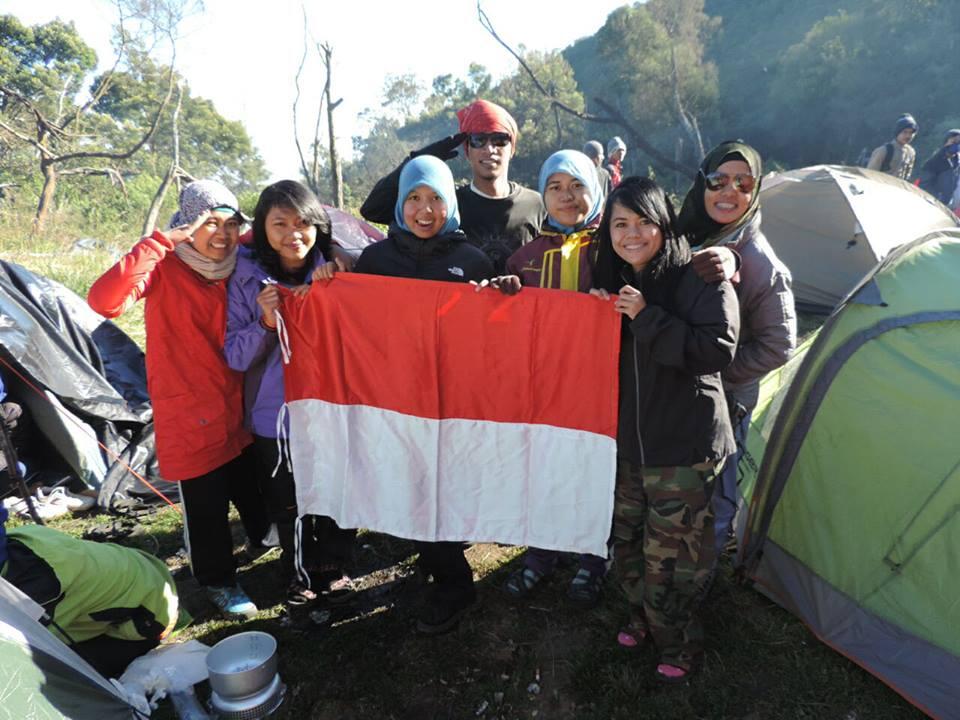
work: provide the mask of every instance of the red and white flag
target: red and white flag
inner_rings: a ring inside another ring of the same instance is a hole
[[[489,288],[477,293],[472,285],[342,273],[300,298],[286,297],[281,312],[289,341],[290,357],[285,372],[290,451],[300,513],[332,516],[342,527],[361,527],[410,539],[494,542],[605,555],[613,508],[615,479],[620,317],[607,302],[579,293],[526,288],[511,298]]]

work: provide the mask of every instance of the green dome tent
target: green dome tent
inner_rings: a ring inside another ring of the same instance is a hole
[[[740,471],[749,512],[742,544],[742,566],[760,590],[801,618],[820,639],[870,671],[934,718],[956,718],[960,707],[960,375],[960,229],[930,233],[891,252],[837,308],[817,334],[805,343],[787,366],[765,378]]]
[[[81,720],[93,718],[100,720],[134,720],[145,717],[130,705],[119,690],[78,655],[37,621],[44,609],[0,577],[0,686],[3,690],[0,700],[0,718],[34,718],[48,720]]]

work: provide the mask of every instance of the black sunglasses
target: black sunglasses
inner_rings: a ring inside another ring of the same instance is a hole
[[[469,146],[475,149],[485,148],[489,143],[495,147],[504,147],[511,143],[511,137],[505,133],[471,133],[468,137]]]
[[[750,174],[740,174],[730,175],[725,173],[715,172],[708,174],[702,174],[704,178],[707,189],[713,191],[717,191],[733,183],[734,187],[739,191],[748,194],[752,192],[756,186],[756,178]]]

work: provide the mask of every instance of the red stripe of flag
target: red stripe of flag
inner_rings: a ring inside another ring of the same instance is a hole
[[[617,437],[617,384],[620,320],[611,303],[581,293],[527,288],[509,298],[490,288],[477,292],[472,285],[342,273],[332,281],[317,283],[304,298],[286,297],[281,312],[290,335],[291,361],[285,372],[286,401],[314,398],[342,405],[365,405],[431,419],[459,418],[503,422],[543,424]]]

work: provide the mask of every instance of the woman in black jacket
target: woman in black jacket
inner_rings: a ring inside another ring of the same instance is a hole
[[[354,268],[354,272],[418,279],[484,283],[494,275],[493,264],[483,252],[468,243],[464,234],[459,228],[459,215],[453,179],[447,164],[434,157],[425,155],[414,158],[402,168],[394,219],[386,239],[365,248]],[[419,565],[423,573],[434,578],[418,614],[418,631],[427,634],[440,634],[453,629],[466,609],[475,601],[476,596],[471,569],[464,555],[464,545],[459,542],[418,542]],[[507,292],[519,290],[519,280],[515,278],[503,288]]]
[[[354,272],[411,278],[460,282],[489,280],[495,272],[492,263],[484,253],[469,243],[459,224],[459,213],[452,175],[444,162],[425,154],[413,159],[404,166],[400,176],[400,186],[394,216],[386,239],[365,248],[354,268]]]
[[[614,301],[614,309],[624,316],[620,363],[620,410],[618,434],[618,467],[614,519],[614,560],[631,607],[630,623],[617,635],[619,644],[633,648],[650,634],[661,652],[655,676],[663,682],[684,682],[697,667],[702,655],[702,630],[696,615],[696,598],[711,569],[714,551],[710,500],[715,473],[735,447],[719,373],[733,359],[739,328],[738,304],[730,282],[706,284],[692,268],[689,244],[677,234],[675,213],[662,189],[650,179],[627,178],[609,195],[598,232],[599,248],[594,294]]]

